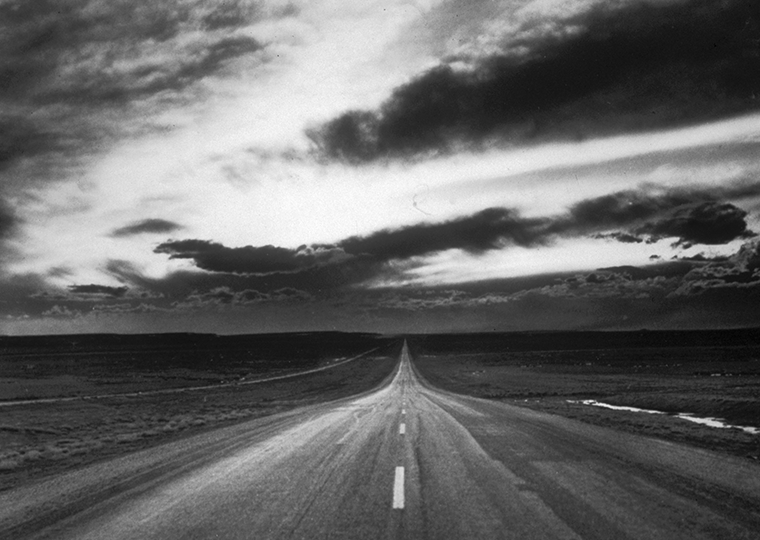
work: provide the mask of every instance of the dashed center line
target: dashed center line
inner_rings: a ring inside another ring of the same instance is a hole
[[[401,412],[402,416],[404,414],[406,414],[406,413],[405,409],[402,409]]]
[[[399,434],[403,435],[404,433],[405,435],[405,424],[403,423],[401,423],[399,427]]]
[[[395,474],[393,498],[393,502],[392,509],[404,509],[404,466],[397,466],[395,470]]]

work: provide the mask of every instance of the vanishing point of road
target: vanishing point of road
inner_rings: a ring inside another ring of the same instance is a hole
[[[0,537],[67,540],[184,539],[502,539],[760,539],[760,466],[752,462],[678,444],[615,431],[502,403],[451,394],[431,387],[416,373],[405,342],[398,367],[390,380],[371,393],[242,423],[135,453],[0,493]]]

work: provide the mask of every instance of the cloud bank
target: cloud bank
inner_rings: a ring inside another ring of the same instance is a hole
[[[742,0],[699,0],[656,3],[635,0],[625,3],[593,3],[585,12],[525,17],[516,25],[507,20],[480,41],[489,47],[463,47],[461,52],[395,90],[378,110],[351,110],[308,132],[321,158],[357,164],[388,158],[418,158],[464,150],[479,150],[493,145],[533,143],[545,140],[573,140],[619,133],[688,125],[759,110],[760,74],[760,5]]]
[[[191,239],[165,242],[156,247],[154,252],[168,254],[171,259],[192,259],[195,265],[202,269],[217,272],[225,272],[247,274],[262,274],[278,272],[292,272],[331,262],[340,257],[339,250],[328,248],[312,248],[305,246],[296,249],[292,249],[267,245],[258,247],[250,246],[231,248],[212,241]]]
[[[558,239],[585,236],[608,238],[627,243],[646,241],[650,243],[666,238],[673,239],[675,243],[690,246],[695,244],[714,245],[754,236],[747,226],[747,212],[731,203],[717,199],[728,195],[738,197],[751,195],[760,189],[760,184],[743,184],[728,188],[712,188],[700,187],[663,189],[645,185],[637,190],[627,190],[581,201],[571,206],[565,214],[542,217],[524,217],[515,209],[499,207],[486,209],[474,214],[438,223],[424,223],[393,229],[381,230],[365,236],[352,236],[331,244],[303,245],[295,249],[269,245],[232,248],[212,241],[195,239],[166,241],[155,248],[156,253],[167,254],[173,259],[188,259],[203,270],[241,274],[297,273],[320,267],[339,266],[348,264],[379,267],[392,261],[404,261],[448,250],[457,249],[476,254],[511,246],[530,247],[550,244]]]
[[[122,297],[127,293],[128,289],[127,287],[115,287],[93,284],[88,284],[86,285],[75,285],[69,286],[68,290],[75,295],[100,295],[112,297]]]

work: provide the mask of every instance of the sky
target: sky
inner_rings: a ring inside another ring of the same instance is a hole
[[[0,0],[0,334],[179,332],[247,333],[320,330],[406,332],[720,328],[760,325],[760,4],[743,0],[366,0],[253,1],[233,0]]]

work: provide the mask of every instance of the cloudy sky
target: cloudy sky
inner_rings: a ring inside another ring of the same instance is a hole
[[[311,0],[307,1],[181,0],[0,0],[0,333],[195,331],[223,333],[312,330],[411,331],[737,327],[760,323],[760,5],[746,0]]]

